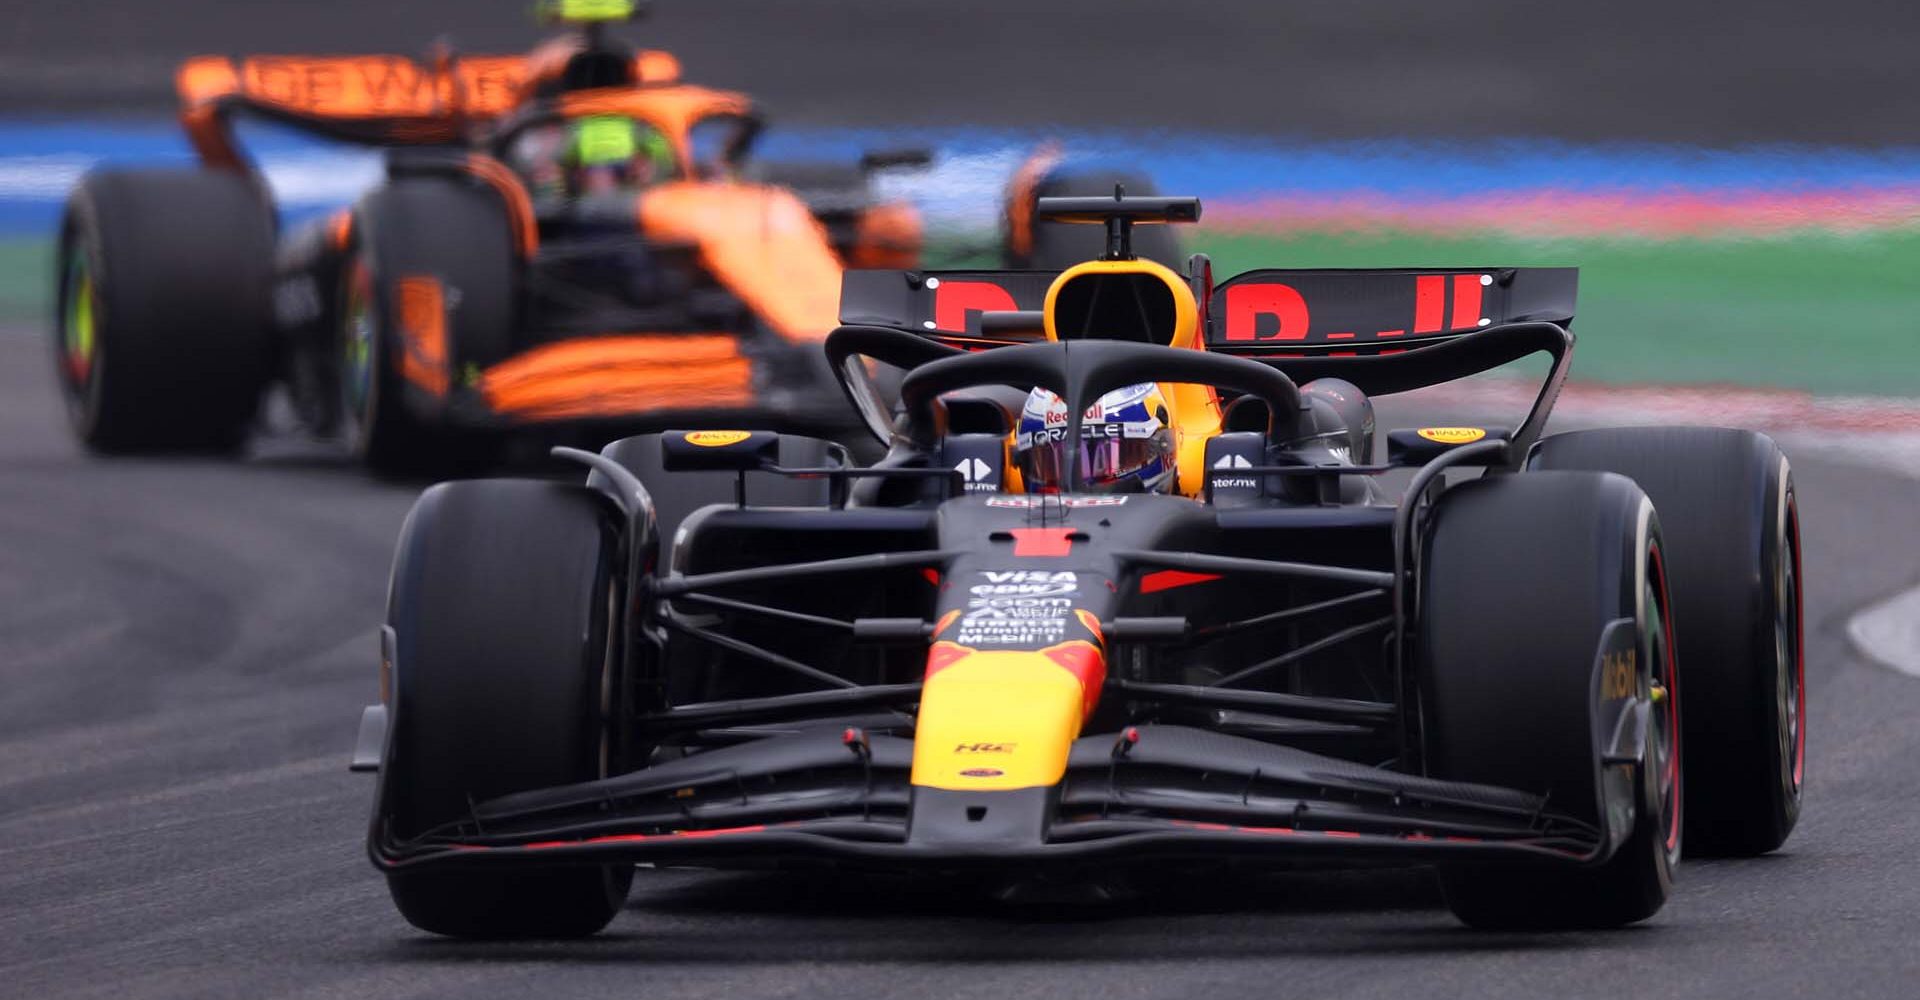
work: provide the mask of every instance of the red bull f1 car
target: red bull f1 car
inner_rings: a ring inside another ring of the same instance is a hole
[[[55,334],[58,375],[78,437],[105,452],[232,448],[248,436],[266,388],[283,384],[300,423],[319,436],[343,438],[362,461],[388,472],[440,467],[486,456],[507,432],[530,428],[589,428],[595,445],[617,434],[708,421],[831,434],[848,419],[819,347],[832,328],[843,267],[917,267],[924,239],[914,206],[878,195],[873,172],[925,163],[920,151],[872,152],[858,166],[757,162],[749,156],[764,121],[748,96],[683,83],[675,58],[612,39],[603,20],[631,15],[633,3],[549,5],[579,25],[527,55],[193,58],[178,70],[183,126],[201,162],[197,170],[96,170],[72,194],[61,232]],[[264,119],[336,141],[386,148],[386,181],[346,210],[279,233],[271,193],[233,131],[238,118]],[[1006,236],[1010,253],[1045,255],[1057,235],[1037,234],[1023,209]],[[1064,173],[1031,168],[1014,180],[1022,202],[1059,187]]]
[[[1119,197],[1041,199],[1044,218],[1105,227],[1101,257],[1060,271],[850,271],[826,355],[887,455],[863,467],[833,442],[763,431],[699,429],[625,438],[596,453],[568,450],[584,481],[461,481],[428,489],[409,516],[394,563],[381,669],[383,700],[364,713],[354,765],[379,774],[367,846],[405,919],[429,932],[478,937],[592,934],[617,914],[638,862],[704,866],[815,866],[1052,879],[1145,865],[1436,865],[1452,912],[1474,927],[1609,927],[1648,918],[1666,902],[1682,850],[1748,855],[1773,849],[1793,828],[1801,800],[1805,739],[1798,511],[1788,462],[1764,435],[1705,427],[1542,432],[1572,356],[1572,269],[1256,270],[1216,284],[1204,255],[1180,273],[1132,254],[1132,227],[1198,218],[1195,199]],[[1388,429],[1380,455],[1370,398],[1467,377],[1537,353],[1551,361],[1535,405],[1514,424]],[[1172,471],[1153,488],[1118,488],[1098,474],[1127,441],[1144,441]],[[1054,468],[1022,457],[1039,446],[1061,457]]]

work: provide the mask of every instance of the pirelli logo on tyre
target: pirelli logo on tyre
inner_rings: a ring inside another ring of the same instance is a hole
[[[1469,444],[1486,438],[1487,433],[1486,429],[1475,427],[1430,427],[1417,429],[1417,434],[1422,438],[1442,444],[1451,445]]]
[[[705,430],[684,433],[684,440],[689,444],[701,447],[723,447],[739,443],[751,437],[752,432],[741,430]]]

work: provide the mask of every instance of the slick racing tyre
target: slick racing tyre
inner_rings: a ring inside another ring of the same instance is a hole
[[[1672,591],[1678,620],[1677,651],[1689,688],[1681,719],[1686,744],[1687,844],[1691,854],[1750,856],[1772,851],[1785,841],[1799,818],[1805,774],[1806,710],[1798,511],[1790,467],[1777,445],[1765,435],[1727,428],[1642,427],[1595,430],[1556,435],[1541,442],[1531,459],[1534,468],[1614,471],[1634,479],[1653,501],[1666,531]]]
[[[1638,645],[1635,694],[1654,699],[1643,765],[1637,769],[1632,828],[1611,857],[1596,867],[1568,868],[1462,865],[1441,868],[1447,904],[1464,923],[1484,929],[1610,928],[1646,919],[1667,901],[1680,851],[1682,806],[1677,681],[1671,644],[1660,525],[1643,493],[1623,476],[1580,473],[1529,473],[1470,482],[1444,493],[1432,514],[1426,542],[1417,642],[1423,728],[1432,775],[1541,793],[1562,808],[1594,809],[1594,673],[1604,630],[1618,619],[1635,621]]]
[[[405,178],[371,194],[356,208],[352,251],[341,269],[339,350],[342,426],[351,453],[378,474],[396,475],[460,471],[487,463],[495,440],[485,432],[448,426],[442,419],[449,396],[483,368],[506,357],[511,350],[515,319],[517,270],[511,228],[499,198],[487,189],[439,178]]]
[[[1057,271],[1100,257],[1105,250],[1105,233],[1101,226],[1042,222],[1032,220],[1031,251],[1026,255],[1016,255],[1010,247],[1007,253],[1010,267]],[[1055,169],[1034,185],[1030,196],[1037,201],[1041,197],[1112,195],[1119,184],[1128,195],[1157,195],[1157,187],[1145,175],[1124,171]],[[1172,225],[1142,225],[1131,230],[1134,255],[1161,263],[1180,274],[1186,265]],[[1024,217],[1034,219],[1030,211]]]
[[[388,620],[396,635],[392,752],[382,769],[382,818],[393,838],[408,839],[467,816],[470,804],[517,791],[591,780],[608,772],[604,693],[614,640],[608,629],[618,570],[613,515],[601,496],[583,487],[535,481],[479,480],[436,485],[420,497],[403,528],[391,582]],[[389,874],[389,889],[400,912],[414,926],[437,934],[478,938],[575,937],[596,933],[617,915],[633,876],[631,866],[580,866],[505,871],[489,869]]]
[[[250,178],[233,172],[188,170],[146,171],[102,170],[88,174],[69,198],[60,231],[54,341],[58,380],[75,433],[92,450],[110,453],[232,449],[244,442],[270,372],[274,221],[271,207]]]

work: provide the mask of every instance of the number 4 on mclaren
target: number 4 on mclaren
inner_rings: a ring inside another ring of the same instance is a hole
[[[398,546],[388,621],[388,698],[365,715],[359,760],[380,772],[369,847],[403,914],[420,928],[455,935],[590,933],[613,918],[637,862],[724,867],[796,862],[1011,878],[1160,863],[1428,863],[1439,869],[1452,910],[1474,927],[1613,926],[1648,918],[1667,900],[1682,849],[1762,853],[1785,839],[1799,811],[1804,745],[1798,517],[1788,464],[1768,438],[1739,431],[1679,427],[1541,434],[1570,359],[1574,273],[1554,270],[1259,271],[1213,286],[1202,256],[1182,275],[1130,254],[1131,227],[1199,215],[1192,199],[1041,199],[1041,214],[1107,225],[1107,253],[1061,272],[853,272],[826,353],[891,453],[867,468],[818,439],[773,435],[709,448],[701,431],[626,439],[589,455],[584,482],[491,481],[439,485],[420,498]],[[1389,431],[1380,461],[1369,398],[1469,376],[1538,352],[1552,361],[1536,404],[1511,427],[1448,426]],[[1008,307],[962,317],[940,302],[941,289],[969,285]],[[1293,320],[1271,324],[1231,312],[1285,302]],[[1390,493],[1378,476],[1410,469],[1410,486]],[[873,373],[901,370],[897,396]]]

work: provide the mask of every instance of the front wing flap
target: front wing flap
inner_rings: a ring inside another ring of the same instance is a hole
[[[889,732],[822,728],[716,750],[598,781],[519,793],[475,804],[469,818],[402,840],[376,815],[369,839],[372,858],[384,870],[508,863],[621,862],[689,863],[723,867],[810,861],[872,868],[1069,867],[1163,858],[1302,857],[1329,861],[1437,856],[1575,865],[1597,863],[1611,853],[1613,838],[1586,821],[1554,813],[1540,797],[1519,791],[1423,778],[1187,726],[1137,726],[1117,744],[1110,734],[1078,739],[1064,781],[1053,787],[972,793],[911,786],[912,739]]]

